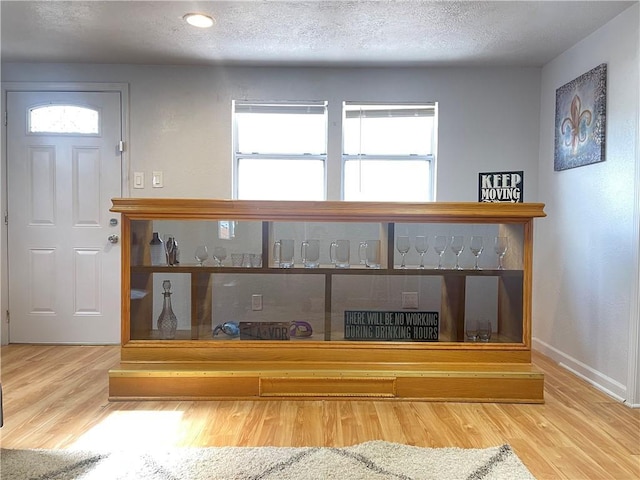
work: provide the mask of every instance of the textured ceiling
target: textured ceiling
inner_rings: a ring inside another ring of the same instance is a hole
[[[494,1],[433,1],[415,0],[393,1],[187,1],[1,1],[1,61],[161,64],[216,64],[353,66],[382,65],[501,65],[542,66],[636,2],[608,1]],[[191,11],[205,12],[215,17],[216,23],[212,29],[203,30],[187,25],[181,17]]]

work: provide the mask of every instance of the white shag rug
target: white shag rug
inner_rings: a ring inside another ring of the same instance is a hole
[[[149,451],[14,450],[0,449],[0,479],[5,480],[212,480],[316,480],[325,479],[348,480],[408,480],[429,479],[446,480],[450,479],[489,480],[536,480],[508,445],[483,449],[439,448],[424,448],[379,441],[372,441],[344,448],[314,447],[221,447],[160,449]]]

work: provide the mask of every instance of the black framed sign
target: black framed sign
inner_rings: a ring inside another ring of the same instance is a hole
[[[438,341],[439,329],[439,313],[430,311],[355,311],[344,311],[344,329],[345,340],[377,340],[400,341]]]
[[[478,202],[488,202],[495,203],[499,202],[518,203],[523,203],[524,193],[524,171],[510,171],[508,172],[495,172],[479,173],[478,198]]]

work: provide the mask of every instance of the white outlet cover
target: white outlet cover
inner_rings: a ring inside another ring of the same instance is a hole
[[[418,309],[418,292],[402,292],[402,308],[411,309]]]
[[[252,297],[252,310],[255,311],[261,311],[263,308],[262,295],[260,294],[253,294]]]

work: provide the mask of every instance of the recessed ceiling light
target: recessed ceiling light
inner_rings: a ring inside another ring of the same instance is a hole
[[[214,23],[214,19],[210,16],[204,14],[196,13],[189,13],[185,15],[184,14],[183,18],[186,22],[193,26],[201,28],[207,28],[211,27]]]

